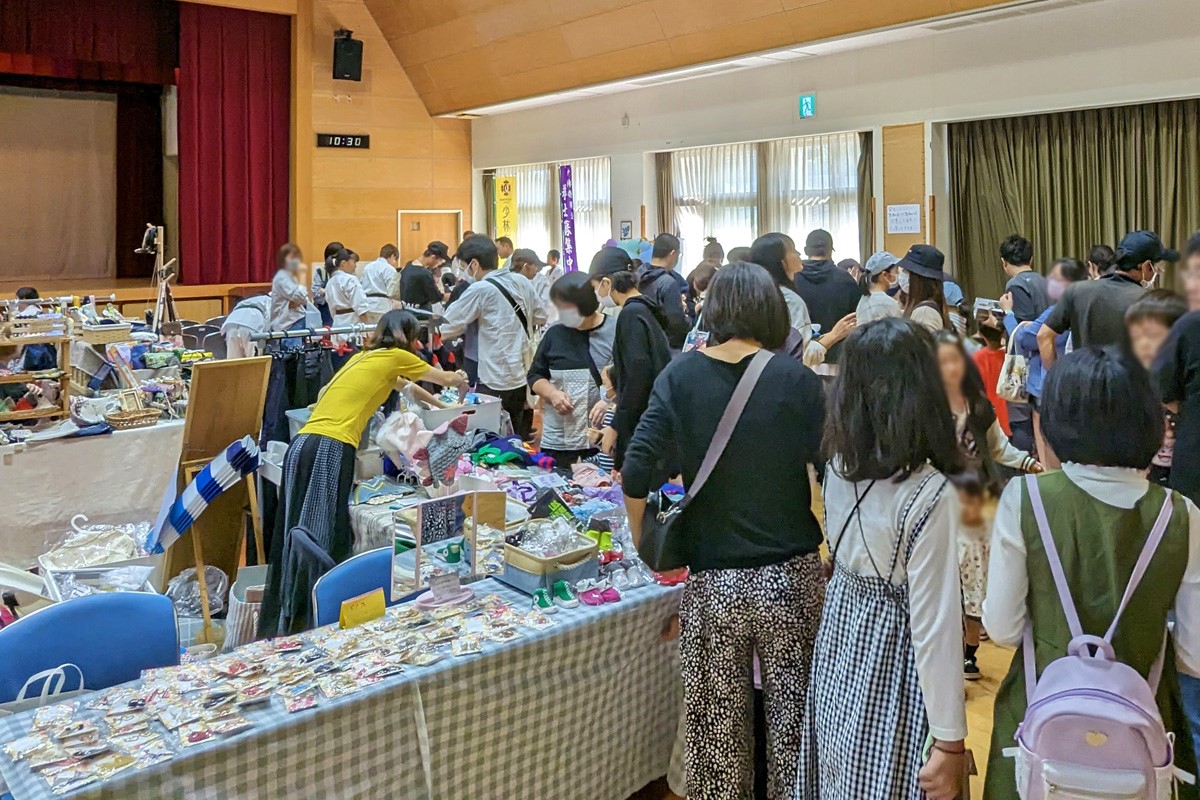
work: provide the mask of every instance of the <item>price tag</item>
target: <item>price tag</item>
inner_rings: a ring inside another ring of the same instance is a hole
[[[429,584],[433,599],[440,602],[459,596],[462,591],[460,576],[456,573],[430,576]]]
[[[339,621],[340,627],[345,629],[360,625],[383,616],[386,608],[386,603],[383,589],[379,588],[372,591],[344,601],[341,606]]]

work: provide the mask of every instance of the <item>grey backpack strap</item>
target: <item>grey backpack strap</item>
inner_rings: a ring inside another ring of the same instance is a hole
[[[737,385],[725,409],[700,467],[694,480],[679,504],[680,510],[687,507],[700,491],[715,468],[730,439],[747,403],[767,364],[773,358],[773,353],[760,349],[754,356]]]

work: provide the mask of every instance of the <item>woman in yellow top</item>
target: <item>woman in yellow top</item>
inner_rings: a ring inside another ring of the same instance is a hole
[[[396,309],[383,315],[366,348],[352,356],[324,388],[310,418],[289,447],[284,462],[280,493],[282,512],[277,515],[271,543],[270,570],[259,623],[260,636],[273,636],[302,631],[311,627],[310,596],[313,582],[332,565],[342,561],[352,554],[353,538],[348,509],[358,444],[371,416],[393,391],[404,387],[408,382],[423,381],[449,387],[466,388],[466,375],[435,369],[413,354],[419,327],[414,315]],[[294,528],[303,528],[309,540],[293,537]]]

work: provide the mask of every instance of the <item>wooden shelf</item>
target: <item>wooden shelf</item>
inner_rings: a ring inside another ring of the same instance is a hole
[[[23,383],[28,383],[36,380],[31,373],[25,372],[5,376],[0,374],[0,384]]]
[[[34,419],[39,419],[57,416],[67,416],[67,412],[60,406],[55,406],[51,407],[41,408],[19,411],[10,411],[0,412],[0,423]]]
[[[64,334],[42,335],[40,336],[29,336],[10,339],[4,338],[0,338],[0,346],[20,346],[34,344],[56,344],[71,341],[71,336]]]

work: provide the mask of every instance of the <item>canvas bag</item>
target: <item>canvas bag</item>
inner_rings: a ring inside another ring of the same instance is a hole
[[[723,413],[694,481],[680,501],[674,504],[662,491],[652,492],[648,498],[643,520],[641,537],[637,547],[640,558],[654,571],[661,572],[686,566],[686,549],[678,534],[677,524],[683,512],[703,487],[719,460],[764,369],[773,356],[768,350],[758,350],[737,385]]]
[[[1017,733],[1017,747],[1004,749],[1004,754],[1015,758],[1017,791],[1022,800],[1121,800],[1171,800],[1176,778],[1190,781],[1192,777],[1173,768],[1173,735],[1165,730],[1155,699],[1165,653],[1161,651],[1146,680],[1133,668],[1116,660],[1111,641],[1124,610],[1140,583],[1164,535],[1173,511],[1170,492],[1143,548],[1113,620],[1103,638],[1084,634],[1050,531],[1035,475],[1026,478],[1031,505],[1072,637],[1067,654],[1048,665],[1038,680],[1031,625],[1026,628],[1023,649],[1028,707]]]
[[[997,382],[996,393],[1001,399],[1015,403],[1027,403],[1029,398],[1027,390],[1028,365],[1026,357],[1016,352],[1016,332],[1029,323],[1020,323],[1009,338],[1008,347],[1002,368]]]

